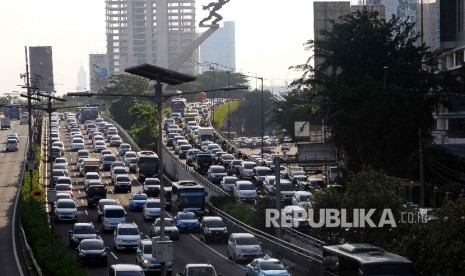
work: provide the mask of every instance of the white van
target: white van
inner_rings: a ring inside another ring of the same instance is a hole
[[[126,222],[126,213],[124,209],[124,207],[117,205],[105,205],[103,209],[101,220],[102,222],[102,230],[103,232],[107,231],[111,231],[115,229],[119,223],[123,223]]]

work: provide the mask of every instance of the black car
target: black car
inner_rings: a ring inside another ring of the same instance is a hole
[[[213,216],[204,216],[200,223],[200,239],[207,243],[211,241],[217,241],[227,243],[228,239],[228,229],[223,221],[221,217]]]
[[[146,178],[143,184],[143,193],[150,197],[155,197],[155,198],[160,196],[160,180],[157,178]]]
[[[107,191],[104,185],[100,184],[92,184],[91,186],[90,184],[86,192],[87,204],[88,207],[96,207],[100,199],[105,199],[107,196]]]
[[[137,158],[134,158],[133,160],[132,158],[129,164],[129,172],[134,174],[138,173],[137,172],[138,161]]]
[[[94,225],[91,223],[75,223],[73,229],[69,230],[69,243],[70,247],[75,248],[78,246],[83,239],[93,239],[98,238],[98,231],[96,231]]]
[[[107,266],[107,249],[104,243],[101,239],[83,239],[80,243],[77,249],[78,255],[78,260],[81,265],[87,264],[99,264],[103,266]]]

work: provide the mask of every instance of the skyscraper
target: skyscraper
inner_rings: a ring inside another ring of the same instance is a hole
[[[225,21],[222,27],[217,30],[206,40],[201,44],[200,49],[200,61],[202,65],[201,69],[202,72],[210,70],[207,64],[214,63],[230,68],[236,68],[235,53],[235,23],[231,21]]]
[[[29,54],[30,74],[32,82],[32,86],[38,88],[38,90],[43,92],[50,93],[54,91],[53,69],[52,50],[52,46],[36,46],[34,47],[29,47]]]
[[[123,72],[125,68],[145,63],[149,63],[165,68],[169,68],[186,48],[188,48],[196,37],[195,28],[195,0],[106,0],[106,19],[107,51],[109,59],[109,67],[110,73]],[[189,74],[194,73],[195,65],[198,58],[195,51],[178,71]]]
[[[331,19],[338,23],[339,17],[350,13],[350,1],[340,1],[336,2],[322,1],[321,2],[317,1],[318,2],[314,2],[314,41],[320,41],[325,40],[325,36],[320,32],[326,31],[330,31],[332,27]],[[320,57],[315,57],[315,69],[324,61]],[[315,48],[315,53],[319,50]]]
[[[87,80],[86,73],[82,65],[81,64],[79,71],[77,75],[77,90],[80,91],[86,91],[87,89]]]

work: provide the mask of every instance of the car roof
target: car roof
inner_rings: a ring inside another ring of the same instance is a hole
[[[204,215],[203,220],[216,221],[223,221],[223,219],[221,217],[217,216],[205,216]]]
[[[81,223],[76,223],[75,222],[74,227],[79,226],[93,226],[91,227],[95,226],[91,223],[89,222],[79,222]]]
[[[143,269],[139,266],[135,264],[114,264],[110,266],[116,271],[132,271],[143,272]]]
[[[256,237],[253,234],[249,233],[231,233],[231,236],[234,237]]]

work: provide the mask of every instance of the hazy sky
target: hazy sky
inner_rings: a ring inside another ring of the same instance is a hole
[[[77,74],[81,65],[88,74],[88,57],[90,53],[106,53],[105,28],[105,0],[83,0],[75,1],[53,0],[16,0],[16,1],[0,1],[0,35],[1,39],[0,64],[0,93],[8,93],[14,91],[25,91],[18,86],[24,84],[19,75],[26,72],[24,46],[53,46],[53,56],[55,90],[60,94],[77,90]],[[234,21],[236,28],[236,71],[265,78],[265,85],[281,85],[302,73],[287,69],[291,66],[304,63],[310,54],[304,50],[304,43],[313,37],[313,0],[293,0],[289,1],[267,0],[231,0],[222,9],[220,13],[226,21]],[[196,19],[200,20],[208,15],[208,11],[203,11],[201,6],[217,0],[197,0]],[[201,32],[207,30],[202,27]],[[252,81],[253,88],[256,83]]]

